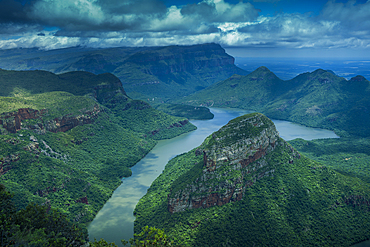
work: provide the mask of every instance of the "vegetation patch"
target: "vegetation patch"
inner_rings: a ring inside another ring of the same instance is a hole
[[[43,71],[8,71],[0,70],[0,142],[0,183],[15,195],[12,199],[16,208],[20,210],[33,203],[48,205],[67,217],[69,221],[83,229],[83,238],[87,237],[86,224],[90,222],[120,184],[122,178],[131,176],[131,168],[154,147],[158,140],[170,138],[197,128],[184,118],[171,116],[155,109],[145,102],[130,99],[125,93],[119,80],[111,74],[95,75],[85,72],[74,72],[58,75]]]
[[[148,192],[139,202],[135,210],[136,219],[135,224],[135,232],[139,232],[142,227],[146,225],[151,227],[162,228],[178,244],[188,246],[205,246],[228,245],[236,246],[251,245],[263,245],[284,246],[288,243],[292,246],[303,245],[336,246],[349,246],[369,238],[370,225],[367,219],[370,215],[368,196],[370,192],[370,184],[362,179],[351,176],[330,165],[312,160],[294,150],[291,146],[280,139],[273,151],[261,158],[265,162],[264,171],[273,170],[270,176],[266,176],[256,181],[251,180],[252,176],[245,176],[245,180],[250,181],[241,200],[222,205],[205,208],[194,208],[174,213],[170,212],[168,206],[169,197],[174,191],[185,190],[190,182],[193,186],[202,186],[203,180],[197,179],[203,172],[202,157],[196,149],[176,157],[167,164],[164,171],[152,184]],[[324,141],[307,142],[298,140],[291,143],[295,146],[299,146],[303,149],[306,145],[321,148],[316,144]],[[338,148],[335,144],[339,139],[332,139],[332,146]],[[224,175],[217,179],[220,183],[226,179]],[[202,150],[212,135],[198,149]],[[354,149],[360,148],[359,142]],[[324,155],[329,151],[323,150]],[[231,172],[230,177],[235,173]]]

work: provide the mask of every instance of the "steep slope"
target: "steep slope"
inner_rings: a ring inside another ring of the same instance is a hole
[[[259,110],[283,93],[290,86],[286,81],[281,80],[265,67],[261,67],[246,76],[238,75],[234,75],[228,79],[217,83],[205,89],[194,94],[181,99],[182,102],[186,102],[187,104],[198,105],[203,104],[201,105],[220,107],[236,107],[243,108],[243,106],[251,106],[253,110]]]
[[[152,184],[146,195],[139,202],[135,210],[135,232],[139,232],[144,225],[162,228],[180,244],[188,246],[301,246],[349,246],[355,243],[369,238],[370,224],[368,220],[370,207],[370,185],[356,178],[345,176],[317,162],[311,160],[300,154],[280,138],[272,122],[261,114],[255,113],[242,116],[233,120],[205,140],[201,146],[187,153],[177,156],[168,163],[164,171]]]
[[[175,104],[171,104],[161,103],[163,104],[159,104],[152,106],[159,110],[171,115],[181,117],[185,117],[189,119],[202,120],[213,119],[214,115],[214,114],[209,111],[211,110],[205,107],[196,107],[187,105]]]
[[[26,98],[41,93],[59,91],[65,91],[77,96],[86,96],[95,99],[99,103],[109,108],[112,113],[114,113],[116,121],[119,121],[121,126],[152,137],[156,139],[170,138],[180,134],[194,129],[194,126],[190,127],[187,120],[183,118],[175,118],[156,110],[143,101],[130,99],[126,94],[119,79],[113,75],[108,73],[97,75],[87,72],[70,72],[57,75],[50,72],[42,71],[14,71],[0,70],[0,96],[12,96],[21,99]],[[3,102],[1,112],[15,111],[20,108],[26,108],[31,107],[25,102],[18,104],[9,104],[4,98]],[[66,114],[71,107],[66,107],[61,115]],[[34,109],[41,110],[42,107],[33,105]],[[172,128],[175,126],[185,126],[185,128]],[[59,107],[55,104],[54,107]]]
[[[320,139],[308,141],[301,139],[295,139],[288,142],[296,149],[311,159],[324,163],[334,169],[344,174],[359,178],[360,178],[366,182],[370,183],[370,142],[370,138],[332,138],[328,139]]]
[[[73,71],[86,71],[94,73],[103,73],[107,72],[112,73],[118,77],[122,82],[127,92],[137,92],[145,95],[145,98],[158,98],[159,102],[167,99],[180,97],[202,89],[216,82],[227,78],[234,74],[246,74],[248,73],[234,65],[234,58],[225,53],[225,50],[216,44],[200,44],[202,45],[184,46],[152,47],[145,47],[131,48],[127,47],[100,49],[72,48],[48,51],[37,51],[33,49],[19,49],[0,51],[0,57],[6,57],[6,59],[0,61],[0,67],[6,69],[29,70],[40,69],[58,73]]]
[[[96,74],[101,73],[111,72],[111,65],[114,65],[113,69],[117,67],[117,63],[121,62],[128,56],[134,53],[147,48],[137,47],[129,47],[109,48],[103,49],[80,47],[73,47],[71,48],[67,48],[51,50],[40,50],[36,48],[20,48],[4,50],[0,50],[0,67],[9,70],[33,70],[40,69],[49,71],[55,73],[63,73],[71,71],[82,70],[86,66],[88,67],[88,71]]]
[[[15,194],[16,205],[21,208],[32,202],[47,204],[60,209],[74,222],[85,223],[90,222],[121,182],[122,177],[131,176],[131,168],[153,148],[157,140],[172,137],[196,129],[187,119],[170,116],[153,108],[145,102],[130,99],[125,93],[118,78],[110,74],[95,75],[87,72],[73,72],[57,75],[44,71],[8,71],[0,70],[0,182]]]
[[[310,73],[304,73],[288,81],[281,80],[265,67],[261,67],[247,76],[233,76],[226,80],[213,85],[206,89],[184,98],[178,101],[186,104],[206,106],[225,107],[235,107],[259,111],[272,118],[287,120],[313,127],[320,127],[334,130],[340,135],[344,136],[351,135],[367,137],[370,136],[370,129],[365,125],[370,119],[369,111],[370,103],[369,99],[370,93],[370,83],[364,77],[360,76],[355,77],[348,81],[341,77],[334,75],[332,72],[319,69]]]
[[[104,107],[92,99],[63,92],[50,92],[27,97],[0,97],[0,105],[15,107],[17,111],[4,112],[0,113],[0,182],[15,194],[14,199],[18,208],[22,208],[30,202],[45,203],[60,209],[70,217],[74,222],[85,223],[90,222],[98,211],[109,198],[113,191],[120,183],[120,179],[131,174],[130,167],[140,160],[155,144],[155,140],[145,140],[140,133],[136,133],[114,123],[115,116]]]
[[[214,44],[203,44],[205,45],[161,47],[153,50],[138,52],[129,57],[123,65],[115,70],[114,72],[118,77],[122,78],[123,85],[128,92],[135,91],[151,97],[157,97],[161,99],[176,98],[187,95],[194,92],[207,87],[216,82],[235,74],[247,74],[244,70],[240,69],[234,65],[234,58],[225,53],[221,46]]]

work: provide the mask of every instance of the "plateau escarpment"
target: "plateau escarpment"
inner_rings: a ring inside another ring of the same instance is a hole
[[[142,72],[152,75],[160,76],[163,75],[167,75],[175,73],[198,71],[201,69],[217,68],[223,66],[233,66],[235,61],[234,58],[226,54],[224,50],[219,45],[213,44],[202,44],[204,45],[184,46],[173,46],[157,48],[156,50],[143,51],[136,53],[130,57],[127,61],[128,62],[139,64],[143,67]]]
[[[172,99],[189,94],[202,89],[226,77],[236,74],[246,74],[246,72],[234,65],[234,58],[225,53],[225,50],[218,45],[214,44],[202,44],[204,45],[184,46],[178,46],[160,47],[156,49],[138,52],[128,58],[122,66],[121,70],[116,70],[117,76],[121,78],[124,86],[129,93],[133,91],[159,99]]]
[[[21,129],[22,120],[31,119],[36,119],[41,117],[46,112],[46,108],[40,111],[29,108],[19,108],[18,111],[14,112],[9,112],[1,113],[0,118],[0,125],[6,130],[12,133],[17,133],[15,132]],[[4,130],[0,132],[1,133],[5,132],[4,131]],[[1,126],[0,129],[1,131]]]
[[[185,46],[145,47],[129,48],[125,47],[101,49],[68,48],[57,51],[37,51],[26,49],[27,53],[25,56],[20,56],[21,51],[12,51],[0,52],[0,57],[7,56],[7,58],[0,61],[1,68],[29,70],[41,69],[50,71],[56,73],[60,73],[74,71],[86,71],[94,73],[111,73],[118,77],[122,82],[126,91],[131,94],[138,93],[143,97],[139,98],[145,100],[156,98],[159,103],[166,99],[172,99],[189,94],[202,89],[216,82],[227,78],[234,74],[240,74],[244,75],[248,73],[234,65],[234,58],[227,54],[223,48],[217,44],[211,43],[209,44],[204,44]]]
[[[161,175],[153,182],[146,195],[140,200],[135,209],[135,232],[140,232],[143,226],[148,225],[163,228],[166,233],[172,236],[178,244],[188,246],[237,246],[252,245],[271,246],[300,245],[347,246],[368,239],[370,227],[369,199],[370,185],[358,178],[343,175],[322,164],[309,159],[298,152],[289,144],[279,137],[274,125],[268,118],[259,113],[252,113],[232,120],[218,131],[207,137],[201,146],[187,153],[178,156],[169,161]]]
[[[24,129],[31,129],[39,133],[45,133],[45,131],[55,132],[65,132],[77,126],[80,126],[86,124],[92,124],[98,116],[102,109],[97,104],[93,106],[91,110],[81,110],[81,114],[77,115],[68,114],[63,116],[57,117],[51,120],[43,121],[42,116],[49,113],[47,109],[36,110],[29,108],[20,108],[15,112],[5,112],[0,115],[0,131],[2,128],[11,133],[15,133],[23,128]],[[27,120],[30,119],[37,119],[40,121],[33,121],[33,123],[28,125],[22,124],[22,120]],[[0,132],[1,133],[5,134],[4,130]]]

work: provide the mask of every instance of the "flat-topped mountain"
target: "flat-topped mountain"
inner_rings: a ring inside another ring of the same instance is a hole
[[[146,195],[140,200],[134,212],[136,216],[135,232],[140,232],[142,227],[146,225],[161,228],[179,244],[187,246],[243,246],[247,245],[266,246],[284,246],[288,243],[292,246],[309,246],[313,245],[330,246],[348,246],[367,239],[370,226],[368,221],[370,205],[370,185],[359,179],[340,174],[322,164],[309,159],[299,153],[291,146],[279,137],[274,125],[268,118],[258,112],[242,116],[232,120],[218,131],[206,138],[202,145],[187,153],[177,156],[167,164],[162,174],[153,182]]]
[[[119,70],[114,71],[121,79],[127,91],[134,91],[154,97],[163,98],[176,98],[187,95],[194,92],[207,87],[225,77],[234,74],[246,74],[246,72],[234,65],[234,58],[225,53],[225,50],[218,45],[214,44],[202,44],[204,45],[184,46],[177,46],[163,47],[152,50],[135,53],[126,60],[126,64]],[[137,74],[132,72],[137,70]]]
[[[130,93],[135,92],[141,94],[143,99],[154,98],[164,99],[181,97],[207,87],[216,82],[227,78],[234,74],[246,74],[248,73],[234,65],[234,58],[227,54],[221,46],[212,43],[199,45],[185,46],[149,47],[128,48],[130,47],[99,49],[72,48],[49,51],[35,51],[34,49],[10,50],[0,51],[0,58],[6,56],[7,59],[0,61],[0,67],[6,69],[29,70],[38,69],[47,70],[55,73],[59,73],[71,71],[86,71],[94,73],[112,73],[118,77],[122,82],[126,91]]]
[[[274,119],[281,119],[303,124],[307,126],[324,128],[334,130],[340,135],[344,136],[348,135],[361,136],[365,137],[370,136],[370,130],[366,124],[370,119],[370,115],[367,113],[370,109],[370,82],[361,76],[357,76],[349,80],[347,80],[334,74],[330,71],[319,69],[315,71],[302,74],[288,81],[281,80],[265,67],[261,67],[250,74],[245,76],[235,75],[226,80],[214,84],[208,88],[186,97],[178,101],[187,104],[198,106],[233,107],[259,111]]]

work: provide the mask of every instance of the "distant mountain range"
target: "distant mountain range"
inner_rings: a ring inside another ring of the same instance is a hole
[[[244,75],[248,73],[234,65],[234,58],[227,54],[223,48],[216,44],[201,44],[203,45],[183,46],[153,47],[96,49],[80,48],[71,48],[48,51],[41,51],[34,49],[22,49],[0,50],[0,68],[15,70],[46,70],[55,73],[74,71],[85,71],[97,74],[109,72],[117,76],[122,82],[125,90],[129,93],[134,92],[143,99],[154,98],[160,101],[181,97],[205,88],[214,83],[227,78],[234,74]]]
[[[72,48],[48,51],[41,51],[33,49],[0,50],[0,67],[19,70],[42,69],[57,73],[82,70],[94,73],[111,72],[120,79],[126,92],[134,98],[143,100],[162,110],[172,114],[188,114],[179,116],[193,117],[199,110],[189,113],[190,108],[182,109],[177,106],[168,105],[158,106],[164,103],[186,104],[196,106],[236,107],[261,112],[272,118],[286,120],[312,127],[319,127],[334,130],[341,136],[358,136],[365,137],[370,136],[370,130],[366,124],[370,120],[369,83],[363,76],[357,76],[347,80],[334,74],[332,71],[318,70],[301,74],[290,80],[281,80],[265,67],[261,67],[250,74],[234,65],[234,58],[230,57],[218,44],[204,44],[191,46],[145,47],[131,48],[127,47],[103,49]],[[209,119],[209,114],[204,116]]]
[[[272,118],[277,119],[287,120],[308,126],[324,128],[334,130],[341,136],[346,136],[350,135],[366,137],[370,136],[370,129],[367,124],[370,120],[370,82],[360,75],[348,80],[336,75],[331,71],[327,71],[320,69],[302,74],[290,80],[285,81],[280,79],[265,67],[261,67],[246,76],[236,75],[184,98],[179,99],[175,102],[198,106],[231,107],[253,110],[261,112]]]
[[[153,182],[146,195],[140,200],[135,209],[135,232],[139,233],[144,225],[161,228],[179,244],[186,246],[348,246],[367,239],[370,229],[370,207],[370,185],[358,178],[343,175],[324,165],[309,159],[298,152],[290,145],[280,138],[272,121],[260,113],[252,113],[232,120],[226,125],[205,139],[202,145],[169,161],[161,175]]]

